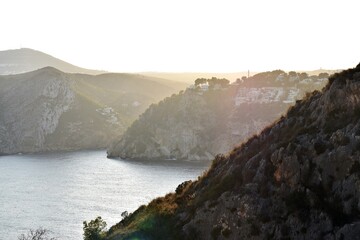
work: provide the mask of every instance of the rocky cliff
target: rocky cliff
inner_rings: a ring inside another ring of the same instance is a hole
[[[159,82],[153,78],[130,74],[105,74],[94,76],[83,74],[68,74],[51,67],[47,67],[36,71],[17,75],[0,76],[0,154],[9,154],[23,152],[53,151],[98,148],[104,148],[117,137],[151,104],[179,90]]]
[[[344,71],[331,77],[327,86],[322,92],[316,92],[299,102],[287,112],[286,116],[281,118],[275,123],[230,152],[225,156],[217,156],[210,169],[198,180],[185,182],[178,187],[175,192],[154,200],[147,206],[143,206],[108,231],[106,239],[131,239],[135,238],[148,239],[359,239],[360,232],[360,82],[360,64],[355,68]]]
[[[278,70],[277,71],[261,73],[251,77],[226,86],[210,88],[206,85],[189,88],[184,92],[165,99],[156,105],[152,105],[146,112],[139,117],[120,139],[114,142],[108,151],[108,157],[156,159],[212,160],[217,153],[226,153],[236,145],[250,137],[274,121],[307,92],[322,88],[327,83],[327,74],[313,76],[292,72],[288,73]]]

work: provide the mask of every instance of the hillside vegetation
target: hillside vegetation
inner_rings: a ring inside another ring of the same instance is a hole
[[[279,70],[275,71],[260,73],[248,78],[244,77],[229,85],[228,79],[210,78],[199,78],[195,80],[195,84],[184,91],[165,99],[159,103],[150,106],[127,130],[122,137],[112,143],[108,151],[108,157],[152,159],[205,160],[212,160],[216,154],[228,152],[235,146],[260,131],[278,118],[299,99],[303,98],[307,92],[323,89],[327,82],[328,74],[324,73],[310,77],[306,73],[286,72]]]

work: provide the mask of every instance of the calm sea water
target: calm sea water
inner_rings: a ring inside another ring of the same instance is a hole
[[[197,178],[209,165],[205,164],[170,161],[153,162],[117,160],[107,159],[105,151],[83,151],[79,152],[4,156],[0,157],[0,240],[16,240],[21,233],[25,233],[31,228],[43,227],[52,231],[53,235],[61,239],[82,239],[82,222],[100,216],[111,226],[121,220],[121,213],[125,211],[132,212],[139,206],[147,203],[155,197],[174,191],[178,184],[186,180]]]

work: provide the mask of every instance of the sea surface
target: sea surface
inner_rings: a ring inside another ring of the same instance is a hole
[[[178,185],[184,181],[197,179],[208,167],[209,163],[178,162],[173,160],[152,162],[115,159],[106,159],[106,151],[80,151],[76,152],[36,154],[5,156],[0,157],[0,240],[16,240],[19,235],[26,232],[30,229],[45,228],[53,232],[52,236],[67,240],[82,239],[83,228],[83,221],[88,221],[100,216],[111,226],[121,220],[121,213],[125,211],[132,212],[142,204],[146,204],[154,198],[165,194],[174,191]]]

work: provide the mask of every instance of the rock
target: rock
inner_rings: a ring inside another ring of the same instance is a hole
[[[340,229],[336,232],[336,239],[339,240],[359,240],[360,238],[360,222],[356,222],[356,223],[347,224],[345,225]]]

